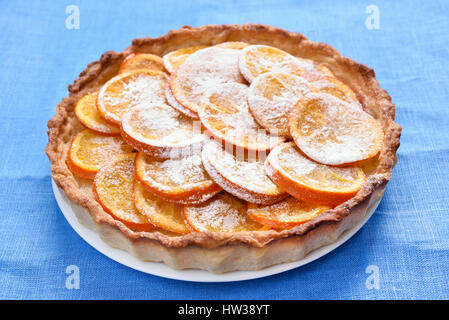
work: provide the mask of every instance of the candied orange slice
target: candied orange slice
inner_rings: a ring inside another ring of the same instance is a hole
[[[300,77],[291,74],[270,72],[267,72],[254,79],[250,86],[248,97],[249,110],[257,122],[272,133],[288,138],[290,138],[290,134],[288,130],[288,115],[290,111],[304,94],[315,90],[307,81]]]
[[[183,211],[184,220],[192,231],[201,232],[205,231],[220,232],[232,232],[251,231],[264,230],[268,229],[254,220],[247,214],[247,206],[245,202],[227,193],[220,193],[206,202],[193,206],[184,206]]]
[[[129,153],[118,156],[101,168],[97,175],[95,176],[93,188],[94,195],[105,211],[115,218],[123,223],[130,228],[137,231],[152,231],[154,227],[145,216],[141,215],[136,208],[133,195],[134,177],[134,164],[136,153]]]
[[[356,166],[346,167],[333,167],[314,162],[303,155],[293,142],[289,142],[281,145],[272,150],[265,162],[265,168],[267,173],[274,182],[291,195],[302,200],[322,205],[335,206],[353,197],[359,191],[365,180],[365,176],[362,169]]]
[[[294,74],[298,76],[302,76],[309,73],[321,73],[330,75],[334,75],[328,68],[323,65],[310,60],[295,57],[280,49],[265,45],[252,45],[243,49],[242,53],[239,59],[239,63],[240,71],[250,84],[257,76],[267,72],[278,72],[290,74]]]
[[[222,190],[220,186],[213,181],[205,170],[202,163],[200,153],[194,153],[178,159],[174,159],[160,160],[146,155],[140,152],[136,160],[136,179],[140,181],[147,190],[167,201],[187,204],[204,202]]]
[[[378,167],[380,162],[380,154],[378,154],[378,155],[365,161],[360,162],[357,164],[364,172],[366,176],[368,176],[374,173]]]
[[[255,220],[262,224],[275,229],[287,229],[308,222],[331,207],[318,205],[300,200],[293,197],[288,197],[280,202],[270,205],[261,205],[252,203],[248,203],[248,214]]]
[[[122,74],[112,78],[100,89],[97,101],[97,108],[103,118],[111,124],[120,125],[122,115],[128,110],[139,105],[147,105],[160,102],[165,102],[165,92],[168,80],[166,74],[161,72],[148,70],[139,70]]]
[[[120,135],[120,128],[109,124],[101,117],[97,109],[96,104],[98,93],[93,93],[83,96],[77,103],[75,109],[75,113],[81,123],[87,128],[99,134],[106,135]]]
[[[228,49],[217,47],[210,47],[196,52],[188,58],[184,64],[172,75],[170,82],[171,91],[177,102],[194,113],[198,113],[204,93],[208,90],[215,87],[220,84],[232,82],[244,83],[245,81],[239,70],[238,64],[238,60],[241,50]]]
[[[134,147],[138,150],[155,157],[163,159],[182,157],[182,155],[191,153],[192,149],[204,142],[205,137],[201,132],[201,124],[198,122],[186,117],[175,109],[165,103],[160,103],[151,105],[134,107],[122,116],[122,136],[126,142]]]
[[[163,62],[166,69],[169,73],[172,73],[176,71],[187,59],[187,58],[198,50],[206,48],[208,46],[200,45],[198,46],[194,46],[182,48],[168,53],[163,56]]]
[[[289,130],[296,144],[310,158],[321,163],[331,165],[341,165],[354,163],[374,157],[380,151],[383,140],[383,132],[379,123],[371,116],[362,110],[358,104],[349,104],[331,95],[322,93],[314,94],[305,95],[291,111],[289,117]]]
[[[231,49],[241,50],[248,46],[249,46],[249,44],[244,42],[234,41],[227,41],[229,42],[225,42],[215,45],[215,47],[217,47]]]
[[[184,221],[182,213],[182,205],[165,201],[149,192],[139,183],[137,181],[134,185],[134,197],[135,205],[140,214],[144,216],[155,226],[164,230],[180,234],[185,234],[190,232]]]
[[[248,86],[237,83],[220,84],[208,92],[203,100],[199,113],[200,121],[207,130],[209,134],[213,136],[217,142],[221,142],[225,146],[226,150],[236,149],[255,154],[260,153],[267,152],[277,145],[283,142],[284,138],[271,134],[257,124],[248,109]]]
[[[125,143],[120,136],[109,136],[99,135],[86,129],[76,135],[72,140],[67,159],[67,164],[71,171],[81,177],[89,179],[93,179],[98,171],[108,160],[117,155],[132,152],[133,148]]]
[[[150,70],[162,72],[166,72],[162,58],[156,55],[147,53],[134,53],[129,55],[125,58],[121,64],[119,74],[138,70]]]
[[[229,193],[239,198],[252,203],[265,204],[271,204],[280,201],[288,195],[275,184],[271,180],[266,174],[263,161],[240,159],[234,155],[222,149],[221,145],[214,142],[210,142],[204,146],[202,153],[202,159],[205,168],[214,181]]]
[[[188,117],[191,118],[195,119],[199,119],[199,118],[196,112],[194,112],[180,104],[173,95],[170,86],[167,86],[166,93],[166,99],[169,105],[171,106]]]
[[[318,75],[320,76],[315,75],[311,75],[306,78],[314,88],[315,88],[320,92],[326,93],[334,96],[346,102],[356,104],[362,107],[354,91],[347,85],[345,83],[334,77]]]

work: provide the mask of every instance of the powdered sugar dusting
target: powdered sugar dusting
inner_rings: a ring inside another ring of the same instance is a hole
[[[107,134],[115,134],[119,133],[119,129],[115,127],[110,126],[100,115],[96,107],[96,103],[98,92],[94,92],[96,93],[89,94],[81,98],[78,102],[75,108],[75,113],[82,124],[88,128],[93,130],[99,132]]]
[[[193,207],[185,207],[189,222],[193,224],[197,230],[202,231],[229,232],[248,231],[261,229],[261,225],[250,219],[246,212],[246,204],[230,195],[225,193],[220,193],[207,202],[201,205]]]
[[[320,75],[313,77],[315,76],[310,77],[309,81],[317,90],[334,96],[337,98],[349,103],[357,105],[358,107],[362,109],[362,107],[357,98],[355,94],[350,87],[349,87],[344,83],[337,79],[332,77]]]
[[[169,147],[172,146],[185,146],[200,143],[205,139],[201,132],[201,128],[190,119],[185,116],[165,103],[160,103],[136,107],[127,112],[123,117],[122,122],[122,127],[125,132],[137,140],[152,145]]]
[[[230,83],[235,82],[244,84],[244,80],[240,73],[238,66],[238,58],[241,50],[228,49],[217,47],[211,47],[200,50],[191,55],[178,70],[171,84],[174,96],[181,104],[195,112],[197,112],[200,106],[200,102],[205,92],[209,89],[223,83]]]
[[[177,101],[173,95],[170,86],[167,86],[165,93],[166,95],[166,99],[169,105],[171,106],[188,117],[195,119],[199,118],[197,114],[189,109],[183,106],[179,103]]]
[[[100,91],[99,96],[102,102],[99,107],[104,108],[109,117],[113,118],[115,121],[119,121],[124,112],[137,106],[143,106],[155,103],[165,102],[165,89],[167,85],[167,78],[165,74],[159,73],[154,74],[143,71],[136,71],[138,72],[126,73],[118,76],[110,80]]]
[[[263,206],[253,205],[248,208],[248,213],[251,215],[255,215],[260,217],[264,217],[264,219],[282,223],[302,223],[312,219],[313,217],[326,210],[330,207],[309,203],[292,197],[289,197],[279,202],[271,205]]]
[[[355,167],[345,167],[341,168],[337,167],[331,167],[323,164],[317,163],[303,156],[296,147],[294,143],[287,143],[277,147],[271,152],[266,161],[270,163],[272,167],[274,167],[284,172],[294,180],[307,185],[318,186],[319,188],[338,191],[346,187],[350,187],[359,181],[360,177],[359,173]]]
[[[139,214],[134,204],[133,195],[134,173],[134,157],[130,158],[121,158],[106,166],[100,170],[95,179],[97,194],[98,194],[103,205],[104,205],[117,217],[128,222],[137,223],[149,223],[144,217]]]
[[[317,72],[315,65],[313,61],[294,57],[286,52],[274,47],[263,45],[252,45],[244,48],[239,61],[239,66],[242,73],[249,82],[251,82],[258,76],[264,73],[268,72],[283,73],[301,75],[308,73]]]
[[[143,177],[144,180],[152,180],[165,185],[174,186],[185,188],[192,185],[195,185],[211,181],[202,164],[201,156],[198,153],[178,159],[170,159],[157,161],[157,159],[147,163],[145,167],[145,173]]]
[[[202,45],[200,46],[185,47],[168,53],[163,56],[164,65],[167,70],[171,73],[175,72],[186,60],[190,55],[197,51],[206,47]]]
[[[251,192],[255,192],[260,194],[273,195],[279,195],[284,192],[276,185],[272,181],[266,174],[263,162],[259,161],[247,161],[243,159],[239,159],[232,154],[222,149],[221,146],[213,142],[209,142],[203,149],[203,159],[214,168],[208,171],[212,178],[227,191],[238,197],[242,197],[242,189],[247,190],[245,200],[252,202],[258,202],[256,197],[251,197]],[[229,183],[220,183],[222,179],[220,179],[219,175],[223,176]],[[220,173],[217,176],[216,172]]]
[[[292,107],[294,107],[300,98],[306,93],[310,92],[311,87],[307,81],[294,75],[282,73],[267,72],[257,77],[251,84],[249,90],[248,102],[251,113],[255,118],[259,124],[270,130],[272,130],[283,136],[289,137],[288,124],[288,114]]]
[[[166,104],[155,104],[150,107],[146,107],[136,110],[136,116],[138,119],[137,128],[141,128],[145,127],[155,131],[160,130],[171,130],[179,126],[180,126],[180,119],[179,112],[171,108],[168,108]]]
[[[234,83],[235,84],[222,84],[208,91],[203,100],[202,106],[198,114],[203,125],[216,136],[240,147],[245,146],[254,149],[269,149],[283,141],[283,138],[270,134],[258,125],[250,113],[248,106],[248,88],[246,85]]]
[[[114,156],[132,151],[132,147],[125,144],[121,137],[108,137],[95,134],[86,130],[80,137],[78,144],[79,147],[76,150],[77,159],[83,159],[83,163],[90,165],[99,169],[102,165]]]
[[[315,93],[307,95],[307,102],[305,106],[300,106],[297,110],[297,117],[293,123],[297,128],[293,136],[297,144],[303,152],[316,161],[327,164],[340,164],[349,163],[365,159],[371,155],[375,155],[380,147],[380,141],[382,137],[379,126],[376,121],[369,115],[360,109],[357,104],[350,104],[338,99],[331,95],[323,93]]]

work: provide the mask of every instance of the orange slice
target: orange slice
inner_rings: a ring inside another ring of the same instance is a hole
[[[184,206],[183,211],[184,219],[189,227],[194,231],[199,232],[207,231],[218,232],[234,232],[249,231],[266,230],[267,228],[252,219],[247,213],[247,207],[245,202],[227,193],[219,193],[213,198],[205,202],[195,206]]]
[[[198,113],[203,96],[206,91],[221,84],[233,82],[244,83],[245,81],[240,73],[238,65],[238,60],[241,50],[228,49],[217,47],[210,47],[196,52],[188,58],[184,64],[172,75],[170,82],[170,88],[177,102],[194,113]]]
[[[132,152],[133,148],[125,143],[120,136],[106,136],[97,134],[85,129],[76,135],[72,140],[67,159],[67,164],[71,171],[81,177],[89,179],[93,179],[100,168],[109,160],[117,155]]]
[[[195,119],[199,119],[199,118],[196,112],[194,112],[180,104],[173,95],[170,86],[167,86],[166,93],[166,99],[169,105],[171,106],[188,117],[191,118]]]
[[[134,53],[127,56],[123,61],[120,67],[119,74],[138,70],[150,70],[162,72],[166,72],[162,58],[156,55],[147,53]]]
[[[358,104],[349,104],[328,94],[321,93],[305,95],[292,110],[289,116],[289,130],[296,144],[310,158],[321,163],[331,165],[341,165],[354,163],[374,157],[380,151],[383,140],[383,132],[379,123],[371,116],[362,110]]]
[[[76,105],[75,109],[75,113],[81,123],[87,128],[93,131],[98,134],[107,135],[120,135],[120,128],[109,124],[101,117],[96,107],[96,102],[98,93],[94,93],[86,95],[79,100]]]
[[[313,62],[314,61],[295,57],[280,49],[265,45],[252,45],[243,49],[242,53],[239,59],[239,66],[241,72],[247,81],[251,83],[257,76],[267,72],[278,72],[290,74],[294,74],[300,76],[310,73],[321,73],[330,75],[334,75],[328,68],[321,64]]]
[[[110,162],[101,168],[95,178],[93,188],[94,195],[105,211],[118,220],[122,222],[131,229],[138,231],[151,231],[155,227],[149,222],[147,218],[138,212],[134,203],[133,193],[134,177],[133,179],[134,164],[136,153],[129,153],[127,154],[119,155]]]
[[[368,176],[374,173],[379,166],[380,160],[380,154],[378,154],[378,155],[365,161],[361,162],[357,164],[364,172],[366,176]]]
[[[230,83],[218,85],[208,92],[203,100],[199,114],[200,120],[203,125],[214,138],[225,146],[226,150],[231,151],[234,149],[254,154],[267,152],[277,145],[283,142],[284,138],[270,134],[256,123],[249,111],[248,106],[248,86],[237,83]]]
[[[200,45],[199,46],[195,46],[182,48],[171,52],[163,56],[163,62],[166,69],[169,73],[173,73],[174,72],[185,62],[187,58],[198,50],[206,48],[208,46]]]
[[[356,104],[362,108],[356,94],[354,92],[350,87],[343,82],[336,78],[336,77],[311,75],[305,78],[311,83],[311,85],[315,88],[320,92],[329,94],[346,102]]]
[[[214,181],[229,193],[239,198],[252,203],[265,204],[271,204],[280,201],[288,195],[275,184],[271,180],[266,174],[263,161],[255,160],[251,161],[238,158],[232,154],[222,149],[221,146],[214,142],[210,142],[203,147],[202,156],[203,163],[205,168]]]
[[[190,232],[183,219],[182,210],[182,206],[174,203],[167,202],[147,191],[140,183],[136,182],[134,185],[134,197],[135,205],[140,214],[144,216],[154,225],[164,230],[180,234],[185,234]]]
[[[147,105],[160,102],[165,102],[165,92],[168,80],[166,74],[161,72],[148,70],[140,70],[132,72],[121,74],[109,80],[100,90],[97,100],[97,108],[103,118],[111,124],[120,125],[122,115],[128,110],[139,105]]]
[[[138,150],[144,152],[149,155],[163,159],[174,158],[178,158],[186,154],[190,154],[194,148],[201,145],[204,141],[205,137],[201,132],[201,124],[186,117],[170,106],[165,103],[160,103],[151,105],[134,107],[122,116],[122,136],[126,142],[134,147]]]
[[[303,95],[314,90],[309,82],[300,77],[291,74],[281,73],[267,72],[254,79],[250,86],[248,97],[249,110],[257,122],[272,133],[288,138],[290,138],[290,134],[288,130],[288,116],[289,112]]]
[[[222,190],[209,176],[205,170],[202,163],[200,154],[196,153],[177,159],[159,160],[153,157],[149,157],[143,153],[139,153],[136,162],[136,179],[140,181],[145,188],[154,194],[168,201],[187,204],[204,202]]]
[[[241,50],[248,46],[249,46],[249,44],[244,42],[232,41],[227,41],[229,42],[225,42],[215,45],[215,47],[217,47],[231,49]]]
[[[275,229],[287,229],[308,222],[323,212],[331,208],[325,206],[317,205],[300,200],[293,197],[288,197],[282,201],[271,205],[261,205],[250,203],[248,203],[248,214],[255,220],[262,224]]]
[[[302,200],[322,205],[335,206],[353,197],[359,191],[365,180],[365,176],[362,169],[354,166],[350,167],[333,167],[317,163],[305,157],[292,141],[281,145],[272,150],[265,162],[265,168],[267,173],[274,182],[291,195]]]

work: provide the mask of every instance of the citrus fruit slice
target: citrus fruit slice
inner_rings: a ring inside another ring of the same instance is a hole
[[[111,125],[104,120],[99,114],[96,106],[96,102],[98,93],[93,93],[83,96],[77,103],[75,109],[75,113],[81,123],[87,128],[99,134],[106,135],[120,135],[120,128],[116,126]]]
[[[172,75],[170,82],[170,88],[177,102],[194,113],[198,113],[203,95],[208,89],[213,88],[220,84],[232,82],[244,83],[245,81],[240,73],[238,65],[238,60],[241,50],[230,49],[215,47],[210,47],[196,52],[188,58],[184,64]]]
[[[146,105],[161,102],[165,102],[165,92],[168,80],[166,74],[161,72],[148,70],[140,70],[127,73],[125,73],[112,78],[100,89],[97,101],[97,108],[103,118],[111,124],[120,125],[122,115],[128,110],[139,105]]]
[[[321,92],[329,94],[346,102],[356,104],[362,107],[354,91],[347,85],[345,83],[334,77],[326,76],[321,76],[311,75],[306,78],[314,88]]]
[[[133,148],[125,143],[120,136],[109,136],[99,135],[86,129],[76,135],[72,140],[67,159],[67,164],[71,171],[81,177],[89,179],[93,179],[98,171],[108,160],[117,155],[132,152]]]
[[[310,158],[321,163],[331,165],[341,165],[354,163],[374,157],[380,151],[383,140],[383,132],[379,123],[371,116],[360,108],[358,104],[349,104],[331,95],[322,93],[317,94],[313,93],[303,97],[291,111],[289,117],[289,131],[298,147]]]
[[[288,130],[288,115],[290,111],[304,94],[315,90],[307,81],[300,77],[291,74],[281,73],[267,72],[254,79],[250,86],[248,97],[249,110],[255,119],[259,124],[273,133],[284,137],[289,138],[290,134]]]
[[[120,67],[119,74],[138,70],[150,70],[162,72],[166,72],[162,58],[156,55],[147,53],[134,53],[127,56],[123,61]]]
[[[155,226],[164,230],[180,234],[185,234],[190,232],[183,219],[182,210],[182,205],[165,201],[149,192],[137,181],[134,185],[134,197],[135,205],[140,214],[144,216]]]
[[[168,201],[186,204],[204,202],[222,190],[209,176],[203,166],[200,153],[196,153],[177,159],[160,160],[146,155],[140,152],[136,160],[136,179],[140,181],[145,188],[154,194]]]
[[[173,95],[170,86],[167,86],[166,93],[166,99],[169,105],[171,106],[188,117],[191,118],[195,119],[199,119],[199,118],[196,112],[194,112],[180,104]]]
[[[136,153],[129,153],[118,156],[102,167],[95,177],[93,188],[94,195],[105,211],[118,220],[122,222],[131,229],[138,231],[151,231],[155,227],[149,222],[147,218],[138,212],[134,203],[133,193],[134,179],[134,164]]]
[[[205,168],[214,181],[229,193],[239,198],[252,203],[265,204],[271,204],[280,201],[288,195],[275,184],[271,180],[266,174],[263,161],[253,160],[252,161],[238,158],[232,154],[222,149],[221,145],[214,142],[210,142],[204,146],[202,153],[202,160]]]
[[[249,44],[244,42],[234,41],[227,41],[229,42],[225,42],[215,45],[215,47],[217,47],[231,49],[241,50],[248,46],[249,46]]]
[[[347,200],[352,197],[358,192],[365,180],[365,176],[362,169],[356,166],[348,167],[333,167],[314,162],[303,155],[293,142],[289,142],[281,145],[272,150],[265,162],[265,168],[267,173],[274,182],[287,192],[298,199],[322,205],[335,206]]]
[[[206,94],[200,109],[199,114],[201,122],[210,135],[214,137],[216,141],[222,143],[228,151],[235,149],[255,154],[267,152],[277,145],[283,142],[284,138],[271,134],[256,123],[249,111],[248,104],[248,88],[246,85],[237,83],[220,84],[215,87]]]
[[[262,224],[275,229],[287,229],[308,222],[321,213],[331,208],[327,206],[318,205],[300,200],[293,197],[289,197],[279,202],[271,205],[261,205],[252,203],[248,203],[248,214],[255,220]]]
[[[187,58],[198,50],[206,48],[208,46],[199,45],[201,46],[194,46],[182,48],[168,53],[163,56],[163,62],[166,69],[169,73],[173,73],[174,72],[185,62]]]
[[[183,211],[184,219],[192,231],[201,232],[205,231],[220,232],[230,232],[253,231],[268,229],[266,227],[253,220],[247,213],[247,206],[245,202],[227,193],[220,193],[211,199],[198,205],[192,206],[184,206]]]
[[[239,59],[239,66],[241,72],[247,81],[251,83],[257,76],[267,72],[280,72],[290,74],[294,74],[298,76],[302,76],[309,73],[321,73],[330,75],[334,75],[328,68],[321,64],[313,62],[314,61],[295,57],[280,49],[265,45],[252,45],[243,49]]]
[[[126,142],[134,147],[138,150],[144,152],[149,155],[163,159],[174,158],[178,158],[185,154],[190,154],[194,148],[201,145],[205,140],[205,136],[201,132],[201,124],[197,121],[188,118],[167,104],[162,102],[157,104],[139,106],[133,108],[123,115],[122,120],[122,136]]]

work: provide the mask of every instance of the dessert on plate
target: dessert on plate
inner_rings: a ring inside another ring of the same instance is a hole
[[[397,160],[396,151],[400,143],[401,127],[394,122],[395,108],[388,93],[379,86],[373,70],[342,55],[327,44],[312,42],[302,35],[265,25],[246,24],[242,25],[208,25],[196,28],[186,26],[158,38],[134,39],[131,46],[121,52],[105,52],[99,61],[92,62],[69,87],[69,94],[57,107],[56,115],[48,122],[49,141],[46,150],[52,165],[52,178],[70,200],[86,209],[83,214],[90,216],[96,231],[109,246],[125,250],[144,261],[159,261],[177,269],[194,268],[220,273],[238,270],[257,270],[277,264],[299,260],[315,249],[336,241],[341,234],[361,221],[380,201]]]

